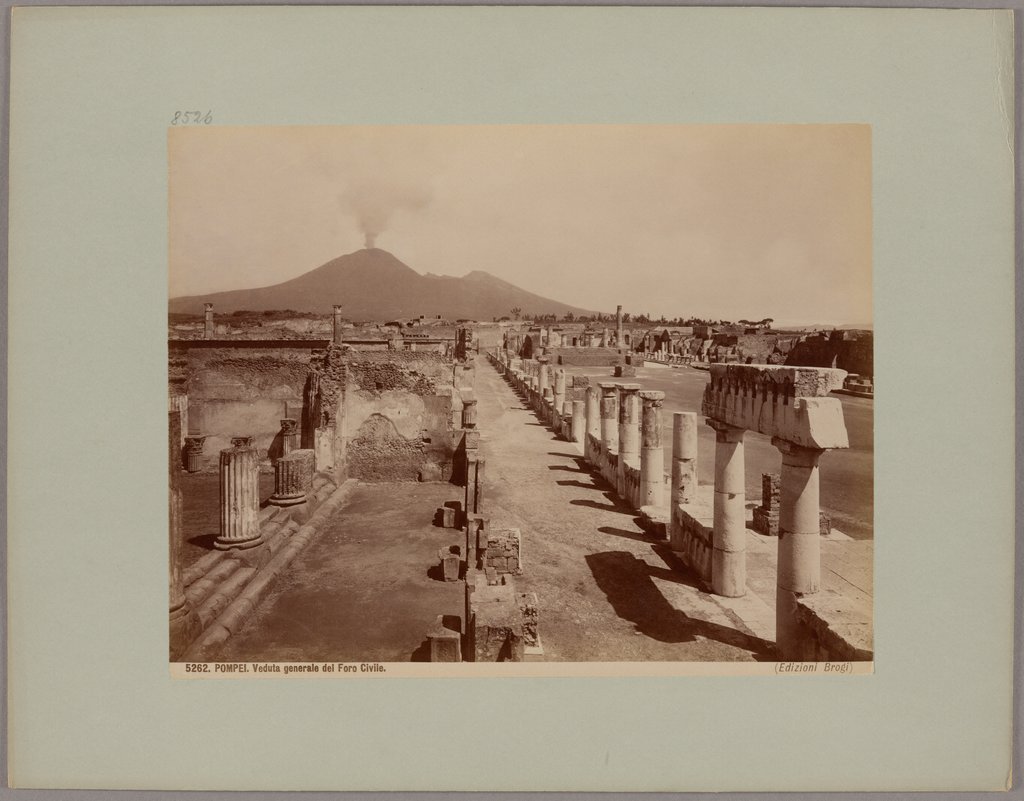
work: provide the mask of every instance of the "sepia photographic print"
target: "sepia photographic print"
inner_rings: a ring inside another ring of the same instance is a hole
[[[169,252],[170,654],[174,676],[311,675],[562,675],[612,673],[870,673],[873,656],[873,356],[871,245],[871,131],[867,125],[662,125],[214,127],[197,114],[175,120],[169,132]]]

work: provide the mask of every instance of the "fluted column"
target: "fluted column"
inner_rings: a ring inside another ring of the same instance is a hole
[[[800,597],[818,592],[821,584],[819,501],[819,461],[822,451],[798,446],[774,437],[773,442],[782,453],[776,608],[776,637],[779,658],[788,660],[800,658],[796,642],[796,602]]]
[[[220,495],[221,517],[220,534],[214,545],[219,549],[248,548],[260,544],[261,540],[258,519],[259,496],[258,485],[258,452],[253,446],[251,437],[233,437],[233,447],[220,451]]]
[[[191,435],[185,437],[185,458],[186,470],[190,473],[198,472],[201,468],[201,459],[206,435]]]
[[[619,348],[623,347],[623,323],[622,306],[618,304],[616,312],[616,336],[615,345]]]
[[[289,506],[299,504],[304,502],[311,488],[313,471],[314,454],[311,449],[293,450],[275,462],[275,490],[268,502],[276,506]]]
[[[297,420],[292,418],[285,418],[280,420],[282,441],[282,455],[286,455],[295,450],[298,444],[298,429]]]
[[[642,410],[641,427],[640,494],[639,505],[661,507],[664,503],[664,452],[662,441],[662,428],[661,409],[665,395],[663,391],[641,391]]]
[[[609,382],[601,382],[599,386],[601,394],[600,408],[601,424],[601,440],[605,451],[609,453],[618,451],[619,444],[618,437],[618,392],[616,384]]]
[[[746,590],[746,575],[745,476],[743,440],[744,430],[708,418],[708,423],[716,432],[712,573],[712,589],[714,593],[728,597],[738,597],[744,595]]]

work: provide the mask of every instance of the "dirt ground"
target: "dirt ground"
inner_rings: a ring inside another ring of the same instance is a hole
[[[537,419],[482,357],[476,374],[482,456],[487,460],[484,513],[493,526],[521,528],[524,575],[516,579],[517,592],[537,592],[540,606],[540,629],[545,661],[732,661],[770,658],[770,642],[757,636],[730,607],[696,588],[690,576],[678,569],[666,547],[644,535],[632,513],[583,468],[578,446],[558,440]],[[293,565],[240,633],[228,641],[219,660],[409,661],[425,658],[425,632],[438,615],[462,615],[463,583],[445,583],[438,574],[438,548],[460,543],[460,532],[433,525],[434,510],[446,501],[462,499],[462,488],[449,484],[361,484]]]

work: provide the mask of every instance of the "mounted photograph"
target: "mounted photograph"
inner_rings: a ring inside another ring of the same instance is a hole
[[[168,276],[169,652],[172,676],[232,678],[268,674],[398,676],[857,674],[873,672],[874,471],[871,126],[856,124],[330,126],[217,126],[198,115],[168,129]]]

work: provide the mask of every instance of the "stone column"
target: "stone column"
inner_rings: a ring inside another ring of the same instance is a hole
[[[618,433],[618,457],[616,481],[616,488],[619,496],[625,500],[627,496],[625,480],[626,466],[637,467],[640,453],[640,443],[639,384],[624,383],[617,385],[619,396],[618,416],[619,420]]]
[[[476,451],[471,452],[467,451],[467,478],[465,490],[464,507],[466,515],[481,514],[483,510],[483,486],[485,467],[485,460],[479,458]]]
[[[311,488],[313,469],[314,455],[311,449],[292,451],[278,460],[275,465],[275,490],[268,502],[276,506],[289,506],[303,503]]]
[[[298,443],[298,431],[297,420],[292,418],[285,418],[280,420],[282,441],[282,456],[286,455],[295,450]]]
[[[210,339],[214,338],[215,330],[213,312],[213,303],[204,303],[204,339]]]
[[[640,396],[642,403],[640,481],[640,506],[652,506],[659,507],[664,505],[664,454],[662,440],[662,430],[661,409],[665,395],[662,391],[641,391]]]
[[[601,344],[602,347],[610,347],[609,333],[609,329],[605,327],[602,331]]]
[[[600,390],[595,386],[587,387],[586,394],[586,425],[585,434],[591,434],[596,438],[600,439],[601,434],[600,395]]]
[[[258,517],[259,498],[258,485],[258,452],[252,445],[252,437],[233,437],[233,447],[220,451],[220,497],[221,515],[220,534],[214,544],[217,549],[248,548],[260,544],[261,540]]]
[[[695,499],[697,488],[697,452],[698,444],[697,427],[698,423],[697,414],[692,412],[674,413],[673,428],[673,450],[671,496],[670,500],[672,514],[678,505],[690,503]]]
[[[626,461],[634,463],[638,462],[640,453],[640,428],[639,397],[640,385],[633,383],[621,383],[617,385],[619,395],[618,414],[618,448],[620,457],[624,457]]]
[[[185,458],[186,470],[190,473],[198,472],[201,468],[201,459],[206,435],[190,435],[185,438]]]
[[[554,373],[554,383],[553,394],[554,412],[553,417],[557,419],[558,416],[562,414],[566,391],[566,378],[564,370],[560,369]]]
[[[183,502],[180,484],[181,460],[180,456],[181,414],[177,410],[169,412],[168,444],[169,450],[169,656],[171,660],[177,659],[189,644],[196,631],[197,619],[184,592],[181,567]]]
[[[617,452],[619,447],[617,422],[618,412],[618,392],[616,383],[602,382],[599,386],[601,394],[600,408],[601,424],[601,441],[606,452]]]
[[[464,396],[462,400],[463,404],[462,413],[462,428],[467,429],[475,429],[477,425],[477,406],[478,400],[474,397],[468,397]]]
[[[619,348],[623,347],[623,332],[622,328],[623,324],[622,313],[622,306],[618,304],[616,312],[616,336],[615,345]]]
[[[708,423],[716,432],[712,573],[712,592],[727,597],[738,597],[745,594],[746,586],[745,554],[746,548],[745,505],[745,476],[743,440],[744,430],[708,418]]]
[[[339,346],[343,344],[343,335],[341,305],[333,305],[333,343]]]
[[[774,437],[773,442],[782,453],[776,605],[776,638],[779,658],[788,660],[801,658],[798,652],[795,621],[797,600],[802,596],[815,593],[820,589],[819,463],[822,451],[798,446]]]
[[[586,431],[586,411],[587,403],[581,399],[575,401],[571,401],[572,409],[571,437],[572,441],[579,443],[584,443]]]
[[[550,390],[549,377],[549,358],[545,356],[540,356],[537,360],[538,364],[537,371],[537,379],[538,377],[537,390],[542,397],[545,395],[545,390]]]

